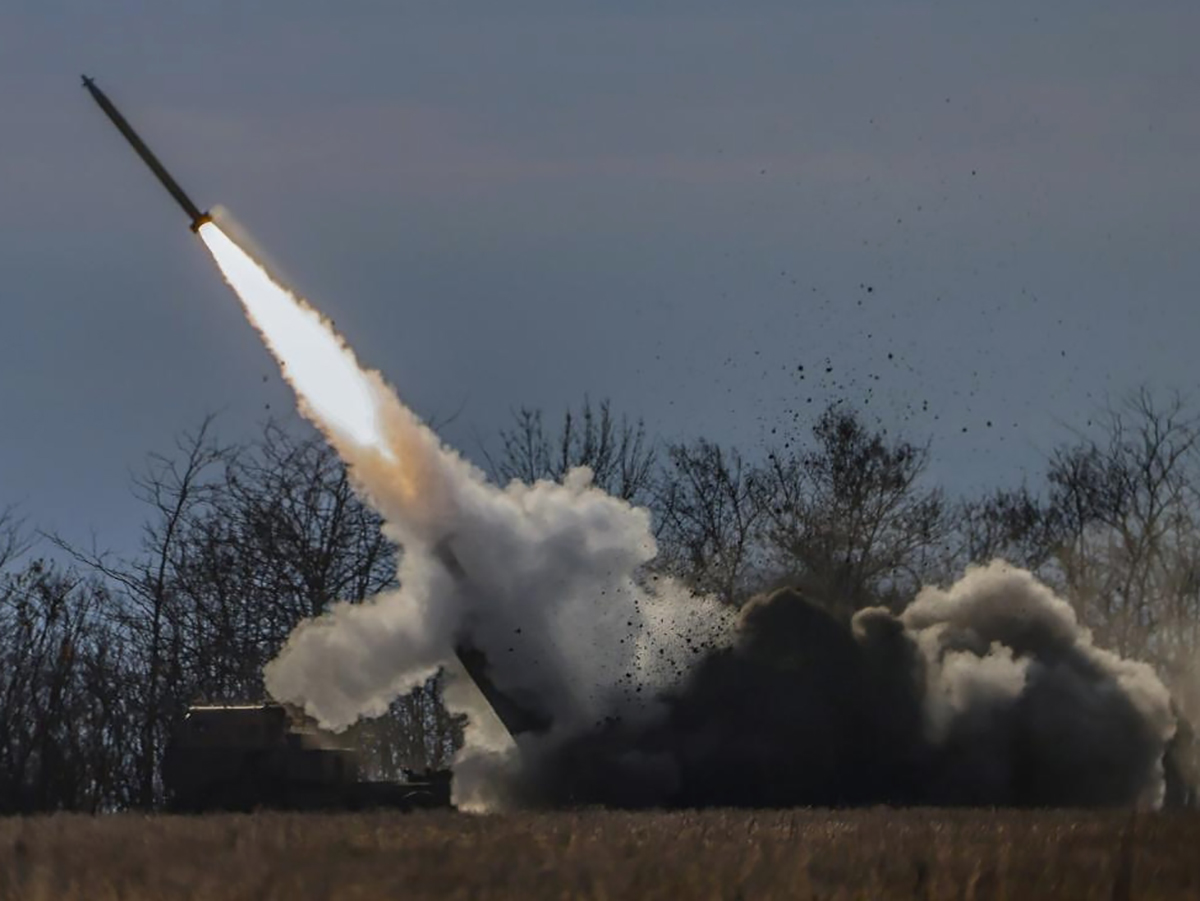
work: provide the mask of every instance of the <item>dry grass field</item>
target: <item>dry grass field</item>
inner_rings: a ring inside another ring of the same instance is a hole
[[[478,817],[445,812],[352,815],[274,814],[183,817],[125,815],[96,818],[69,815],[0,821],[0,899],[251,899],[504,898],[987,899],[1200,898],[1200,815],[916,810],[804,811],[634,813],[587,811]]]

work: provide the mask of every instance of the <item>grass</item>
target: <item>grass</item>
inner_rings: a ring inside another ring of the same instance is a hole
[[[830,811],[729,811],[629,813],[596,810],[478,817],[443,811],[408,814],[264,814],[187,817],[121,815],[93,818],[72,815],[0,820],[0,899],[124,899],[202,899],[559,898],[930,899],[1160,899],[1200,897],[1200,813],[1131,816],[1127,813],[906,810]]]

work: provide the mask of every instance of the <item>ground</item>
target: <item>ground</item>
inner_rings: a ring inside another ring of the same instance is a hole
[[[407,814],[261,814],[190,817],[119,815],[92,818],[74,815],[0,820],[0,899],[211,899],[542,898],[951,899],[1059,899],[1194,898],[1200,895],[1200,814],[879,810],[862,811],[720,811],[627,813],[596,810],[475,817],[446,811]]]

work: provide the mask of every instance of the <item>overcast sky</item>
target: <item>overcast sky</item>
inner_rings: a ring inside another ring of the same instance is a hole
[[[883,425],[935,443],[933,477],[957,492],[1036,476],[1042,455],[1106,401],[1143,384],[1195,392],[1198,291],[1200,7],[1193,2],[932,3],[897,0],[830,3],[491,3],[311,2],[99,3],[8,0],[0,8],[0,175],[3,350],[0,354],[0,504],[19,501],[31,519],[81,541],[94,529],[109,546],[131,541],[141,515],[128,496],[128,472],[212,410],[227,440],[250,438],[259,420],[291,410],[291,396],[180,212],[79,86],[81,71],[95,77],[201,206],[226,205],[298,291],[334,318],[357,351],[426,416],[459,414],[444,435],[470,454],[522,403],[556,412],[588,393],[646,421],[663,438],[706,436],[758,453],[780,429],[837,396],[862,406]]]

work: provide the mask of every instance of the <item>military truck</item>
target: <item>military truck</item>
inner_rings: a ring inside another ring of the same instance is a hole
[[[450,771],[407,773],[402,780],[385,782],[366,780],[363,775],[358,752],[337,736],[323,730],[297,709],[273,701],[239,704],[200,704],[190,707],[164,753],[161,771],[170,809],[182,812],[217,810],[245,811],[257,808],[292,809],[342,809],[443,807],[450,805]]]

